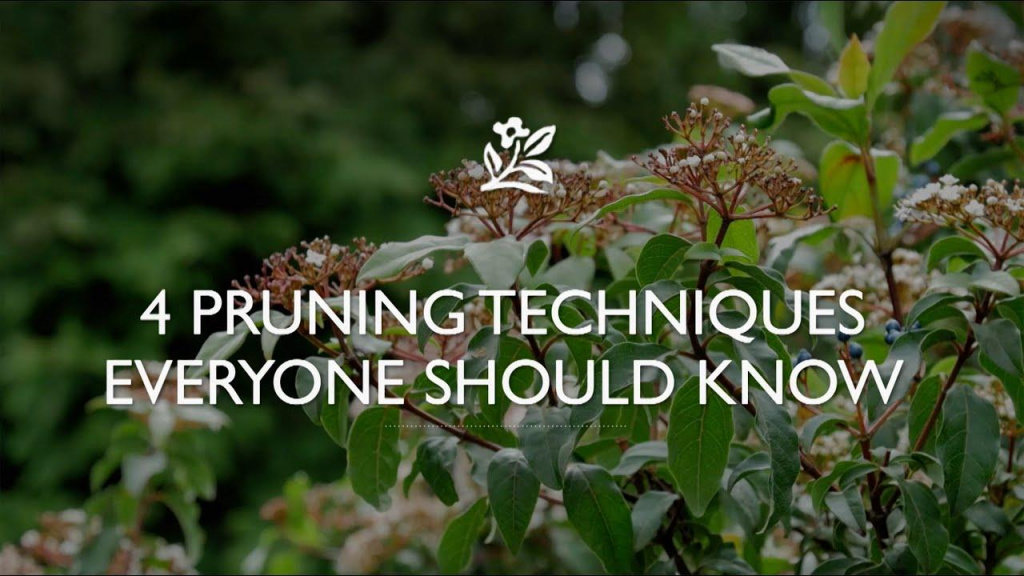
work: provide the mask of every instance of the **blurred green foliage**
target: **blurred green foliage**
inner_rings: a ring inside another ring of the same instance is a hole
[[[4,280],[0,322],[0,542],[9,541],[34,524],[40,512],[79,504],[88,495],[88,470],[109,441],[114,422],[108,413],[87,416],[85,403],[104,392],[104,360],[111,358],[189,358],[201,344],[189,322],[191,290],[227,288],[231,279],[258,270],[262,256],[318,234],[397,241],[439,231],[444,219],[417,200],[428,192],[427,175],[478,155],[494,121],[516,114],[536,125],[558,124],[553,154],[585,161],[600,147],[617,156],[639,151],[663,140],[662,114],[685,107],[690,84],[718,84],[761,96],[768,83],[721,70],[709,45],[733,40],[767,48],[799,68],[817,72],[835,53],[835,42],[809,50],[807,32],[814,7],[774,3],[584,4],[568,3],[452,4],[184,3],[3,4],[0,18],[0,271]],[[234,424],[217,438],[219,497],[201,511],[212,545],[199,568],[209,571],[235,569],[257,536],[259,507],[299,468],[321,482],[337,477],[345,462],[337,449],[294,408],[272,405],[226,408]],[[137,317],[157,293],[166,287],[173,320],[165,338]],[[601,102],[581,98],[594,77],[609,91]],[[600,39],[625,39],[628,54],[604,43]]]

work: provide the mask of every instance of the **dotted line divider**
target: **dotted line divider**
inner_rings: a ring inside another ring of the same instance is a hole
[[[466,431],[481,428],[502,428],[506,429],[525,428],[580,428],[583,426],[575,425],[512,425],[508,426],[492,424],[486,425],[475,425],[462,428]],[[441,428],[434,424],[402,424],[400,425],[386,425],[387,428]],[[598,425],[596,424],[589,427],[594,428],[628,428],[628,425]]]

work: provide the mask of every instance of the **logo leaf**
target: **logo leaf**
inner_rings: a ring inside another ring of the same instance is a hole
[[[484,158],[485,166],[492,177],[492,178],[497,179],[502,167],[502,160],[499,154],[494,149],[491,143],[488,143],[485,148],[484,153]]]
[[[536,156],[546,151],[551,146],[556,129],[555,125],[550,125],[534,132],[527,140],[524,146],[524,156],[529,157]]]

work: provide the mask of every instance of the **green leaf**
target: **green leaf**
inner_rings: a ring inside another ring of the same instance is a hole
[[[1020,294],[1020,285],[1016,278],[1004,270],[991,270],[988,265],[983,265],[979,266],[974,266],[970,276],[968,287],[972,289],[986,291],[1012,296],[1016,296]]]
[[[787,526],[792,505],[793,487],[800,471],[799,452],[799,440],[788,413],[784,407],[774,404],[765,392],[758,390],[751,390],[751,396],[757,410],[755,421],[755,429],[771,456],[771,477],[770,481],[771,511],[759,532],[762,533],[781,519]]]
[[[630,476],[652,462],[665,462],[668,458],[668,445],[663,441],[650,441],[639,443],[632,446],[623,453],[616,467],[610,471],[615,476]]]
[[[862,99],[854,100],[822,95],[807,91],[794,84],[783,84],[770,89],[768,96],[771,107],[752,116],[748,120],[751,125],[770,130],[777,128],[789,114],[797,113],[807,117],[816,125],[827,133],[852,143],[863,143],[868,141],[869,134],[868,114]]]
[[[771,456],[766,452],[755,452],[746,458],[735,467],[728,480],[726,488],[730,493],[737,483],[745,477],[753,473],[767,471],[771,469]]]
[[[911,402],[908,418],[908,428],[910,445],[915,446],[922,431],[936,404],[943,383],[936,374],[921,381],[917,387]],[[934,444],[934,434],[923,446],[927,449]]]
[[[492,458],[487,471],[487,486],[493,514],[506,545],[513,554],[518,554],[528,528],[538,500],[540,489],[540,482],[532,471],[523,453],[516,449],[507,448],[500,451]]]
[[[987,262],[985,254],[977,244],[961,236],[950,236],[941,239],[934,243],[929,249],[927,259],[927,270],[931,271],[948,258],[956,256],[968,260],[973,260],[980,259]]]
[[[997,174],[1001,172],[1012,174],[1020,171],[1020,164],[1016,153],[1010,146],[1004,145],[997,147],[991,147],[977,153],[966,154],[959,158],[949,167],[948,172],[962,181],[979,180],[986,174]],[[1019,147],[1024,147],[1024,138],[1017,137],[1014,144]]]
[[[866,513],[860,493],[855,485],[837,492],[828,492],[825,496],[824,502],[826,506],[836,517],[842,523],[861,534],[866,533],[867,518]]]
[[[630,510],[612,476],[604,469],[595,465],[579,464],[570,467],[565,476],[564,503],[570,521],[576,528],[585,544],[598,556],[608,573],[633,573],[633,546],[634,538]]]
[[[840,482],[841,488],[845,488],[842,484],[875,471],[878,467],[873,463],[862,460],[844,460],[837,463],[831,472],[820,478],[811,482],[808,486],[808,490],[815,511],[821,512],[823,510],[825,497],[834,483]]]
[[[594,259],[574,256],[560,261],[546,270],[537,280],[538,284],[547,283],[559,287],[586,289],[590,286],[595,274],[595,266]]]
[[[940,566],[946,554],[949,543],[949,534],[941,520],[942,516],[938,501],[930,489],[919,483],[899,480],[903,509],[907,525],[907,540],[912,553],[918,561],[921,573],[928,574],[934,573]]]
[[[641,286],[645,286],[660,280],[671,278],[674,273],[683,262],[686,254],[692,244],[686,240],[670,234],[660,234],[649,239],[642,249],[636,264],[636,277]]]
[[[612,202],[605,205],[592,216],[580,224],[580,227],[600,219],[609,214],[621,212],[634,205],[648,202],[661,200],[682,201],[689,201],[689,197],[684,193],[674,189],[666,188],[657,188],[642,193],[626,195]]]
[[[973,327],[979,342],[980,360],[982,367],[998,378],[1002,383],[1013,403],[1018,422],[1024,422],[1024,355],[1021,334],[1017,324],[1006,318],[998,318]]]
[[[457,445],[458,440],[454,437],[430,437],[421,442],[417,449],[416,466],[435,495],[448,507],[458,502],[459,497],[455,487],[452,475],[454,470],[455,460],[458,452]]]
[[[759,248],[754,220],[734,220],[730,225],[721,246],[724,250],[729,248],[737,250],[747,257],[751,262],[756,264],[759,260]],[[721,226],[721,217],[712,209],[708,215],[706,238],[711,239],[716,238]],[[736,257],[727,257],[726,260],[736,260]]]
[[[947,395],[942,407],[942,422],[936,442],[937,455],[942,465],[944,477],[944,487],[950,507],[950,516],[957,516],[973,504],[993,476],[998,461],[1000,432],[998,416],[992,404],[976,395],[969,386],[955,386]]]
[[[322,404],[320,414],[320,423],[331,439],[342,448],[346,445],[348,432],[349,391],[346,385],[339,381],[333,382],[335,390],[335,401],[332,406],[325,398]],[[324,387],[333,383],[325,381]]]
[[[437,552],[438,566],[443,574],[457,574],[463,571],[469,566],[475,544],[484,525],[488,508],[487,498],[482,498],[472,506],[449,523],[441,539]]]
[[[526,267],[530,274],[536,276],[548,259],[550,254],[550,250],[544,239],[536,239],[528,248],[526,256]]]
[[[389,508],[391,500],[388,491],[397,483],[397,475],[401,457],[398,444],[400,432],[400,415],[397,407],[381,406],[372,406],[360,413],[353,424],[349,436],[347,448],[348,454],[348,469],[354,492],[379,511]]]
[[[488,242],[478,243],[472,243],[465,246],[464,253],[474,269],[485,285],[491,289],[505,289],[513,285],[525,265],[527,248],[526,244],[511,236],[507,236],[502,238]]]
[[[984,50],[978,43],[974,41],[968,50],[966,60],[966,73],[971,91],[980,96],[987,106],[1000,115],[1004,114],[1017,103],[1021,84],[1020,71],[993,55]]]
[[[803,88],[819,94],[828,95],[834,95],[834,91],[828,83],[822,79],[808,73],[789,68],[779,57],[761,48],[737,44],[716,44],[711,47],[719,56],[725,66],[735,69],[746,76],[759,77],[784,74]]]
[[[867,176],[860,152],[857,148],[845,142],[833,141],[827,145],[821,156],[819,181],[822,196],[831,205],[836,206],[835,219],[842,220],[856,216],[872,217],[873,211]],[[899,157],[890,151],[872,150],[871,154],[875,165],[876,182],[879,198],[879,205],[884,208],[891,204],[896,183],[898,182],[901,163]]]
[[[920,165],[936,155],[960,132],[980,130],[989,124],[989,118],[987,114],[969,111],[958,111],[943,114],[936,121],[925,133],[914,139],[910,151],[910,163],[914,166]]]
[[[316,368],[319,374],[320,387],[317,397],[302,405],[302,409],[314,424],[321,425],[321,414],[323,405],[327,398],[327,386],[329,382],[329,365],[333,360],[323,357],[306,357],[306,361]],[[301,368],[297,370],[294,384],[296,392],[299,397],[304,397],[314,389],[315,382],[312,373],[305,369]]]
[[[519,439],[522,451],[537,477],[546,485],[554,489],[562,489],[562,478],[575,444],[578,428],[570,425],[570,409],[562,407],[557,408],[538,406],[529,406],[526,415],[520,422]]]
[[[406,267],[440,251],[462,251],[470,241],[466,236],[431,236],[427,235],[408,242],[390,242],[384,244],[363,264],[356,281],[360,283],[373,280],[389,279],[399,275]]]
[[[202,365],[190,367],[187,371],[188,378],[199,378],[204,376],[209,372],[210,360],[226,360],[235,354],[242,346],[250,332],[244,327],[235,326],[234,334],[230,334],[226,331],[222,331],[211,334],[204,343],[197,354],[196,360],[204,361]]]
[[[733,436],[732,407],[713,394],[704,405],[700,403],[700,388],[695,378],[690,380],[675,394],[670,408],[669,427],[667,434],[668,456],[668,467],[675,481],[675,485],[682,494],[689,509],[698,517],[702,517],[720,488],[723,474],[728,463],[729,446]]]
[[[649,491],[642,494],[634,505],[632,510],[631,517],[634,536],[633,550],[638,551],[644,548],[652,541],[661,525],[662,521],[674,502],[680,497],[676,494],[659,491]]]
[[[804,424],[800,434],[800,442],[804,449],[809,451],[815,439],[820,435],[828,432],[832,430],[840,423],[845,422],[845,418],[835,413],[823,413],[815,416],[810,419]]]
[[[273,356],[273,352],[281,336],[280,334],[275,334],[268,330],[263,329],[260,333],[261,343],[261,349],[266,360],[271,360]],[[290,324],[292,316],[276,310],[270,310],[270,323],[276,327],[282,327]],[[266,323],[263,317],[263,310],[254,313],[252,318],[257,327],[262,329]]]
[[[930,35],[938,20],[946,2],[918,2],[900,1],[892,4],[887,11],[881,29],[874,42],[874,58],[868,81],[868,89],[865,97],[869,108],[873,108],[877,98],[893,77],[898,67],[914,47]]]
[[[864,52],[858,37],[853,34],[840,55],[838,77],[838,83],[844,95],[848,98],[859,98],[867,91],[868,81],[871,65],[865,52]]]
[[[970,575],[983,573],[983,569],[979,562],[963,549],[951,544],[947,550],[941,570],[942,573],[962,574],[966,574]]]

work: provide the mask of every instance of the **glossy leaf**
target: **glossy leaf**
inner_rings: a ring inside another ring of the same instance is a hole
[[[961,385],[950,390],[942,406],[942,423],[937,437],[936,446],[937,455],[942,464],[944,479],[944,487],[952,516],[959,515],[973,504],[993,476],[998,461],[1000,432],[998,416],[992,404],[981,398],[969,387]]]
[[[577,530],[584,542],[599,558],[607,571],[611,573],[633,573],[633,547],[634,537],[630,510],[612,476],[602,468],[594,465],[580,464],[571,467],[566,473],[563,495],[565,507],[570,521]]]
[[[789,68],[778,56],[758,47],[736,44],[716,44],[711,46],[726,66],[733,68],[747,76],[758,77],[777,75],[787,75],[804,89],[817,93],[827,95],[834,95],[834,90],[822,79],[807,73]]]
[[[469,565],[476,542],[484,525],[488,508],[487,498],[483,498],[449,523],[441,539],[437,552],[437,561],[442,573],[447,574],[457,574],[465,570]]]
[[[650,239],[644,246],[637,260],[636,269],[636,277],[641,286],[645,286],[660,280],[669,279],[684,260],[685,255],[692,245],[689,241],[670,234],[661,234]]]
[[[639,551],[648,545],[654,538],[672,504],[680,498],[677,494],[659,491],[648,491],[641,495],[633,506],[631,516],[634,535],[634,550]]]
[[[808,91],[794,84],[784,84],[772,88],[769,92],[768,97],[771,107],[752,116],[748,120],[757,127],[773,130],[778,127],[789,114],[796,113],[807,117],[816,125],[829,134],[852,143],[866,143],[869,137],[868,114],[862,99],[847,99],[823,95]]]
[[[835,219],[842,220],[856,216],[872,217],[873,210],[866,170],[859,150],[850,144],[838,141],[834,141],[827,146],[822,154],[819,167],[820,172],[819,179],[822,195],[829,205],[836,206]],[[898,156],[888,151],[872,150],[871,155],[874,161],[879,205],[886,208],[891,204],[896,183],[898,182],[901,163]]]
[[[910,151],[910,164],[916,166],[929,160],[941,151],[954,137],[963,132],[980,130],[989,124],[989,119],[987,114],[969,111],[948,112],[940,116],[932,126],[923,134],[914,139]]]
[[[423,236],[408,242],[389,242],[382,245],[362,266],[358,275],[357,282],[391,278],[397,276],[409,266],[420,261],[438,252],[455,252],[463,250],[470,241],[466,236]]]
[[[868,81],[871,65],[865,53],[857,36],[853,34],[840,55],[838,74],[838,83],[844,95],[848,98],[859,98],[867,91]]]
[[[570,425],[570,410],[566,408],[558,408],[539,406],[529,406],[527,413],[519,425],[519,440],[522,451],[537,477],[546,485],[554,489],[562,489],[563,475],[573,449],[578,428]]]
[[[903,511],[906,520],[908,544],[920,567],[920,571],[925,574],[934,573],[940,566],[946,554],[949,543],[949,533],[941,521],[942,516],[938,501],[932,491],[920,483],[909,481],[899,481]]]
[[[732,407],[714,395],[709,396],[705,404],[699,403],[700,388],[695,380],[690,380],[676,393],[671,406],[667,436],[668,452],[668,467],[675,481],[675,486],[682,494],[688,507],[696,517],[703,516],[708,506],[720,489],[723,474],[728,463],[729,446],[733,436]]]
[[[388,491],[395,485],[401,456],[398,444],[400,429],[400,415],[397,407],[373,406],[360,413],[353,424],[349,436],[347,448],[348,456],[348,469],[354,492],[378,510],[388,509],[391,501]]]
[[[870,72],[866,97],[869,108],[873,108],[876,99],[893,77],[898,67],[914,47],[929,36],[937,22],[946,2],[923,2],[897,1],[888,8],[881,30],[874,41],[874,58]]]
[[[771,476],[770,481],[771,511],[760,531],[763,532],[780,520],[787,524],[792,505],[793,487],[800,470],[799,453],[799,441],[789,415],[784,407],[774,404],[765,392],[758,390],[751,390],[751,396],[757,409],[755,420],[755,429],[771,456]]]
[[[464,254],[484,284],[491,289],[503,289],[511,287],[524,267],[526,259],[527,245],[511,236],[508,236],[488,242],[479,242],[466,245],[464,249]]]
[[[459,498],[452,475],[454,471],[455,460],[458,452],[456,437],[431,437],[422,441],[417,448],[416,466],[433,492],[445,505],[450,506],[456,503]]]
[[[513,555],[518,553],[533,515],[540,492],[540,482],[532,471],[523,453],[516,449],[503,449],[493,456],[488,467],[487,476],[488,495],[491,502],[492,512],[506,544]]]

